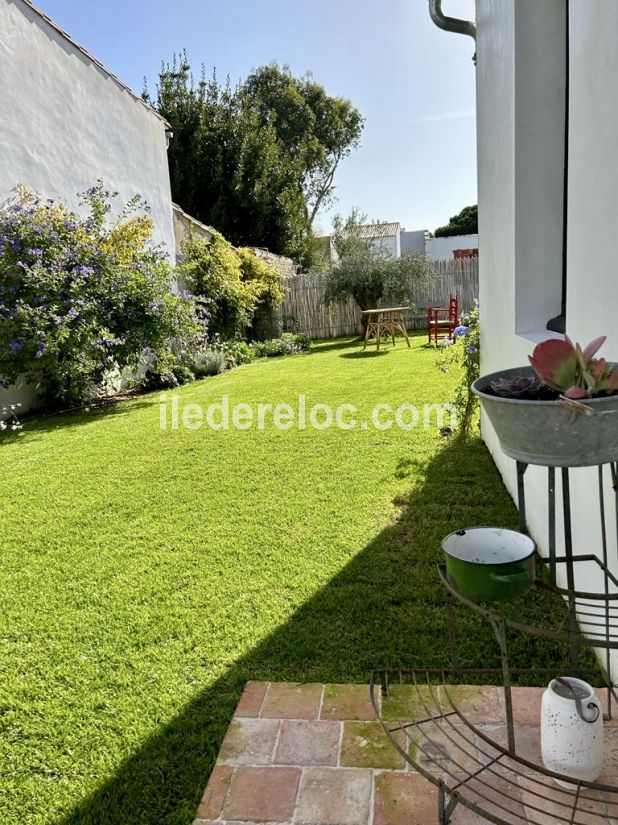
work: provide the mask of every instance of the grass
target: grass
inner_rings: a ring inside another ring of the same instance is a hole
[[[365,681],[372,667],[447,664],[444,597],[435,574],[443,535],[468,524],[516,525],[516,513],[481,442],[446,439],[435,430],[332,430],[161,431],[158,393],[100,412],[29,421],[21,435],[0,441],[0,534],[2,538],[0,673],[0,805],[2,821],[72,825],[180,825],[190,822],[242,687],[247,679]],[[415,336],[411,352],[402,345],[362,356],[353,341],[320,344],[308,355],[262,361],[179,389],[180,402],[208,404],[228,394],[231,402],[295,402],[301,392],[311,402],[354,403],[366,414],[377,402],[425,404],[448,400],[453,381],[435,368],[435,354]],[[475,616],[464,614],[462,661],[483,666],[498,663],[490,630]],[[521,638],[514,645],[516,664],[553,662],[554,648]]]

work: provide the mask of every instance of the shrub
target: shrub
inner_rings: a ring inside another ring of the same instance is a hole
[[[263,342],[257,342],[253,344],[254,349],[257,357],[273,357],[281,355],[285,355],[294,354],[308,350],[310,341],[307,336],[288,333],[284,333],[282,337]]]
[[[249,362],[255,358],[255,352],[253,346],[242,340],[238,339],[226,340],[222,339],[220,335],[216,334],[210,339],[210,346],[213,350],[223,353],[227,368],[241,365]]]
[[[110,195],[100,181],[81,196],[89,211],[85,218],[72,212],[64,205],[22,192],[22,201],[0,211],[0,376],[13,381],[22,373],[39,379],[47,400],[78,404],[94,397],[104,386],[108,374],[137,366],[144,351],[149,350],[154,370],[161,375],[179,368],[179,354],[205,337],[206,317],[202,307],[188,294],[173,294],[173,270],[160,249],[151,244],[152,223],[149,217],[133,214],[144,205],[139,197],[132,198],[111,226],[105,225],[110,209]]]
[[[447,340],[442,346],[442,350],[438,360],[438,365],[444,372],[449,373],[453,368],[457,371],[459,378],[453,401],[457,409],[460,430],[465,433],[469,431],[478,411],[478,400],[471,390],[471,386],[480,375],[480,322],[478,301],[469,313],[464,313],[460,319],[460,324],[455,330],[455,337]]]
[[[196,354],[192,360],[192,366],[195,376],[199,378],[216,375],[222,372],[226,369],[226,358],[224,353],[219,350],[205,349]]]
[[[181,266],[182,274],[194,292],[208,302],[210,314],[210,331],[228,339],[244,335],[258,306],[271,307],[277,306],[284,298],[278,271],[261,260],[248,248],[236,249],[219,233],[214,231],[210,240],[191,234],[182,247],[183,262]]]

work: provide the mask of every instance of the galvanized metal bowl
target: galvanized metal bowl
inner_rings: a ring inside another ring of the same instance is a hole
[[[513,530],[491,527],[471,527],[451,533],[441,543],[445,555],[447,577],[462,595],[474,601],[503,601],[512,599],[525,593],[535,582],[535,543],[529,536]]]
[[[511,458],[529,464],[560,467],[589,466],[618,461],[618,395],[573,402],[564,399],[550,400],[532,400],[499,397],[488,391],[494,381],[534,375],[532,367],[519,367],[488,374],[477,379],[471,389],[480,399],[483,407],[497,434],[503,452]]]

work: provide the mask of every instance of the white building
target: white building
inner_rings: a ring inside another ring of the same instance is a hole
[[[135,194],[140,194],[149,204],[154,225],[154,241],[163,244],[171,258],[176,258],[167,150],[169,124],[98,61],[27,0],[0,0],[0,63],[2,70],[0,89],[0,110],[2,114],[0,133],[0,203],[15,196],[16,185],[22,184],[47,198],[60,199],[76,210],[80,209],[78,194],[102,178],[107,188],[118,193],[115,203],[119,209]],[[33,383],[20,382],[6,390],[0,389],[0,406],[19,403],[25,411],[36,399],[36,387]]]
[[[79,205],[77,195],[102,178],[108,189],[119,192],[117,200],[119,207],[135,194],[141,194],[151,207],[156,241],[164,243],[171,257],[175,254],[167,147],[169,126],[164,119],[28,0],[1,0],[0,5],[0,63],[2,70],[0,97],[2,124],[0,131],[0,203],[11,196],[17,184],[23,184],[49,198],[60,198],[76,210]]]
[[[618,164],[615,157],[618,138],[618,52],[615,41],[618,30],[618,2],[608,0],[477,0],[477,101],[480,261],[480,296],[482,331],[482,374],[524,364],[536,343],[556,334],[547,330],[548,321],[564,314],[568,336],[585,344],[602,333],[609,337],[603,355],[618,361],[618,280],[616,276],[616,239],[618,235]],[[596,469],[571,470],[574,553],[601,553]],[[547,477],[545,469],[529,467],[526,476],[529,527],[543,553],[547,552]],[[503,454],[489,422],[483,420],[483,436],[514,498],[516,494],[516,463]],[[575,580],[579,589],[601,591],[602,577],[585,564]],[[615,512],[608,495],[610,562],[613,573],[618,573]]]
[[[427,230],[416,230],[408,231],[403,228],[399,222],[378,222],[370,224],[362,225],[360,229],[360,236],[369,241],[373,247],[383,249],[392,257],[399,257],[406,252],[417,251],[425,253],[430,261],[447,260],[457,257],[472,257],[478,255],[478,234],[434,238]]]

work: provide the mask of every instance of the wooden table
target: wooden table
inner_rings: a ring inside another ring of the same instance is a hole
[[[365,331],[363,351],[366,348],[369,337],[373,334],[375,338],[377,351],[380,349],[381,334],[390,335],[393,345],[395,345],[395,332],[400,331],[405,338],[408,347],[411,346],[409,341],[405,319],[406,314],[411,311],[411,307],[389,307],[387,308],[378,308],[364,311],[360,314],[365,317],[367,322]]]

